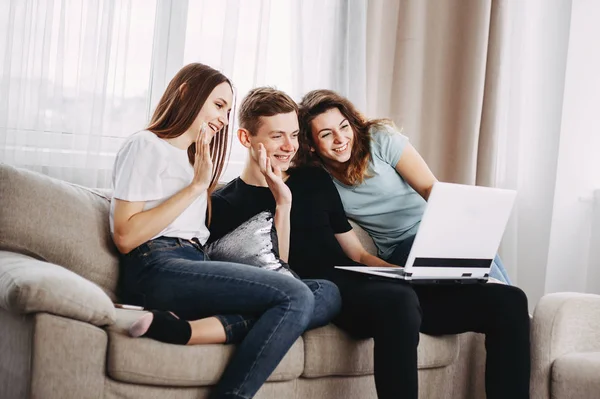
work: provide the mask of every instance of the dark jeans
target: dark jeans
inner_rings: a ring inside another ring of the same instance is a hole
[[[306,329],[309,330],[327,325],[340,311],[341,307],[341,297],[338,289],[336,285],[330,281],[319,279],[302,279],[312,292],[314,296],[314,304],[313,313]],[[257,320],[259,316],[237,314],[239,315],[215,315],[222,323],[226,332],[226,343],[231,344],[238,344],[244,339]]]
[[[302,281],[279,273],[241,264],[205,260],[201,246],[176,238],[159,237],[144,244],[122,257],[121,276],[121,294],[125,302],[152,309],[169,310],[188,321],[216,315],[224,324],[229,341],[240,343],[212,394],[212,398],[252,398],[299,336],[310,326],[324,325],[338,312],[340,304],[339,293],[336,286],[330,282],[322,280]]]
[[[340,271],[331,275],[331,280],[338,284],[342,297],[342,311],[334,323],[359,338],[374,337],[374,354],[375,382],[379,399],[418,398],[417,353],[420,332],[431,335],[456,334],[471,331],[486,334],[485,345],[487,353],[486,372],[486,391],[488,399],[514,399],[529,398],[530,352],[529,320],[526,294],[516,287],[491,283],[485,284],[443,285],[411,285],[407,283],[371,279],[367,277]]]

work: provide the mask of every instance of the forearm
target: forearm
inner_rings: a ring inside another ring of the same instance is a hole
[[[115,225],[115,234],[114,239],[120,252],[127,253],[149,240],[158,234],[174,221],[181,213],[195,201],[202,192],[200,188],[192,186],[188,186],[177,193],[161,204],[154,208],[134,214],[124,223],[120,223],[118,230]]]
[[[279,254],[280,258],[285,262],[288,262],[289,254],[289,249],[291,224],[290,220],[291,210],[291,204],[284,205],[277,205],[274,217],[275,228],[276,228],[278,238]]]
[[[387,262],[380,258],[369,253],[365,251],[365,252],[361,253],[360,257],[358,261],[358,262],[368,266],[387,267],[397,267],[397,265],[394,265]]]

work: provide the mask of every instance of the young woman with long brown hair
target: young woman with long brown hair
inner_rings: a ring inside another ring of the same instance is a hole
[[[209,197],[217,182],[226,160],[228,139],[227,126],[233,99],[232,85],[224,75],[210,67],[200,64],[190,64],[181,69],[169,84],[156,109],[148,128],[129,137],[117,154],[113,176],[114,191],[110,214],[111,233],[121,256],[120,294],[124,302],[155,310],[146,314],[131,326],[130,333],[133,337],[142,336],[173,344],[238,343],[237,349],[212,394],[213,398],[250,398],[255,394],[299,336],[308,328],[326,324],[339,308],[339,301],[325,301],[329,307],[315,315],[315,295],[306,284],[292,277],[259,268],[234,263],[209,261],[202,248],[209,236],[206,219],[210,220]],[[319,286],[320,292],[329,291],[328,298],[339,298],[336,285],[324,280]]]
[[[418,398],[417,349],[420,332],[432,335],[454,334],[471,331],[485,334],[487,355],[486,374],[486,392],[488,398],[529,398],[530,348],[527,297],[519,288],[501,284],[412,285],[402,282],[390,282],[340,274],[331,274],[342,295],[342,312],[337,320],[338,325],[357,336],[374,338],[375,381],[379,398]],[[345,98],[330,90],[315,90],[305,95],[299,106],[300,145],[294,164],[298,166],[314,165],[324,168],[332,178],[347,215],[370,233],[378,247],[380,257],[393,265],[404,265],[420,222],[428,196],[436,179],[416,150],[409,144],[408,139],[397,131],[391,122],[383,120],[368,120]]]

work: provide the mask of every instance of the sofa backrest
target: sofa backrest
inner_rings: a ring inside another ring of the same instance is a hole
[[[98,285],[114,300],[116,299],[116,288],[118,276],[118,253],[109,233],[109,199],[99,192],[22,169],[0,163],[0,249],[20,253],[63,266]]]
[[[63,266],[100,286],[112,300],[116,300],[116,289],[119,272],[118,261],[118,252],[110,236],[109,222],[110,190],[95,190],[69,183],[34,172],[0,164],[0,249],[20,253]],[[360,240],[369,252],[376,254],[376,250],[372,240],[364,230],[351,222]]]

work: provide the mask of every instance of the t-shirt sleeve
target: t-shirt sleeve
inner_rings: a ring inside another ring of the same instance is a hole
[[[378,155],[382,160],[392,166],[395,167],[400,159],[403,152],[409,142],[408,137],[404,136],[393,127],[386,125],[382,125],[372,132],[372,138],[375,144],[372,149],[378,154],[372,154],[376,156]]]
[[[155,143],[142,136],[139,136],[125,144],[118,153],[115,161],[114,174],[114,190],[113,197],[119,199],[129,201],[144,201],[157,200],[164,197],[161,175],[167,167],[167,162],[165,154],[161,153],[159,143]]]
[[[321,174],[320,178],[322,189],[328,205],[329,219],[330,224],[335,234],[341,234],[350,231],[352,227],[349,222],[345,213],[341,199],[337,190],[330,176],[323,171]]]

